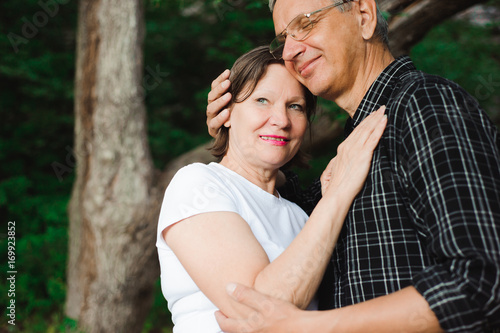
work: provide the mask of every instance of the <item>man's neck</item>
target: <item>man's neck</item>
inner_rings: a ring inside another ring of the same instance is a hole
[[[347,112],[352,119],[359,105],[373,83],[387,66],[395,59],[387,48],[377,47],[370,50],[372,51],[367,53],[366,58],[361,60],[363,65],[360,67],[354,83],[351,89],[345,93],[339,96],[334,98],[334,102]]]

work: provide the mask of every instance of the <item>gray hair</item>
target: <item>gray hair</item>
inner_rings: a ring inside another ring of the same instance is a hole
[[[377,24],[374,32],[374,36],[380,40],[385,46],[389,46],[388,33],[388,25],[387,21],[382,14],[377,4]],[[339,12],[344,12],[350,10],[352,5],[350,2],[338,6]],[[269,7],[271,12],[273,11],[277,0],[269,0]]]

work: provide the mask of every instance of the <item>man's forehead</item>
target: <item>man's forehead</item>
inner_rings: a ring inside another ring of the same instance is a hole
[[[320,4],[324,2],[329,3],[328,1],[312,0],[305,1],[303,0],[277,0],[273,12],[273,20],[275,27],[275,31],[278,33],[285,29],[289,22],[298,15],[304,13],[312,11],[320,7]]]

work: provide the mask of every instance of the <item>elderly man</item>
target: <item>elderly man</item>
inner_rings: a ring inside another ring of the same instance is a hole
[[[315,94],[335,102],[349,114],[350,118],[346,126],[346,136],[372,111],[383,105],[387,106],[388,126],[374,154],[370,173],[364,186],[351,207],[331,261],[332,271],[325,279],[326,290],[319,295],[320,304],[328,304],[333,310],[319,312],[298,310],[289,304],[260,294],[243,286],[230,286],[229,291],[237,300],[249,306],[248,319],[231,319],[218,312],[217,317],[222,330],[229,332],[392,332],[486,332],[500,330],[500,160],[498,131],[475,100],[459,86],[445,79],[417,71],[408,56],[394,59],[387,45],[387,26],[376,6],[375,0],[340,1],[320,0],[313,1],[279,0],[270,2],[277,36],[269,48],[276,57],[283,57],[289,72]],[[227,111],[219,113],[228,99],[226,91],[229,86],[226,72],[213,82],[207,110],[209,130],[213,134],[227,118]],[[294,195],[304,207],[304,202],[317,202],[320,182],[306,195]]]

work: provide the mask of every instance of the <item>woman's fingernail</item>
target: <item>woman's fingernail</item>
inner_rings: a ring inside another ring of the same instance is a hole
[[[233,295],[234,292],[236,288],[236,284],[232,283],[231,283],[226,286],[226,291],[229,295]]]

